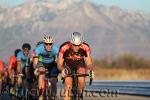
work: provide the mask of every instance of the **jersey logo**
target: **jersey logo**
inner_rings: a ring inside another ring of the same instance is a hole
[[[62,51],[66,51],[69,47],[69,45],[66,45],[62,47]]]
[[[68,59],[75,60],[81,60],[83,58],[79,55],[70,55],[66,58]]]

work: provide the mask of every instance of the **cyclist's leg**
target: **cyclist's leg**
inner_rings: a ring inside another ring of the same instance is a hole
[[[28,78],[27,81],[29,83],[28,87],[29,91],[33,91],[32,90],[34,86],[32,85],[34,85],[35,77],[34,72],[33,65],[32,63],[30,67],[29,65],[29,73],[30,73]]]
[[[65,79],[64,86],[65,90],[64,91],[64,100],[70,100],[71,91],[72,87],[72,78],[70,77],[66,77]]]
[[[15,79],[14,81],[15,70],[13,69],[11,69],[11,73],[9,75],[10,81],[10,85],[13,86],[14,86]]]
[[[57,81],[58,72],[57,65],[54,61],[52,64],[51,62],[48,66],[48,71],[49,71],[48,75],[45,75],[50,78],[51,86],[51,92],[52,90],[51,94],[51,98],[52,100],[55,99],[57,91],[57,83],[58,79]]]
[[[0,73],[0,96],[2,92],[2,81],[3,83],[2,79],[3,81],[3,76],[1,72]]]
[[[38,100],[43,100],[44,98],[45,86],[44,77],[45,79],[45,74],[40,74],[38,78],[38,84],[39,96]]]
[[[78,86],[80,93],[82,93],[85,87],[85,77],[78,77]],[[86,71],[85,67],[80,67],[77,69],[77,73],[80,74],[85,74],[86,72]]]
[[[17,78],[17,86],[20,88],[21,87],[23,82],[22,78],[23,77],[19,75]]]
[[[42,75],[39,75],[38,80],[38,86],[39,90],[44,89],[44,79],[45,75],[44,74],[40,74]],[[42,91],[41,90],[41,92],[42,92]]]
[[[52,77],[50,78],[51,86],[51,98],[54,99],[55,99],[57,91],[57,77]]]
[[[14,69],[11,69],[11,71],[9,75],[10,85],[10,93],[14,95],[15,93],[15,89],[14,88],[15,84],[15,80],[14,76],[15,74],[16,76],[15,71]]]
[[[44,92],[45,92],[44,87],[44,82],[45,74],[39,74],[38,79],[38,83],[39,95],[40,97],[38,98],[43,98]],[[40,67],[44,67],[45,66],[44,63],[40,62],[38,62],[38,66]]]
[[[0,96],[2,91],[2,86],[4,73],[4,68],[0,66]]]
[[[22,68],[22,72],[23,76],[22,75],[18,75],[17,78],[17,85],[20,89],[22,87],[23,83],[23,77],[25,77],[25,68],[26,67]]]

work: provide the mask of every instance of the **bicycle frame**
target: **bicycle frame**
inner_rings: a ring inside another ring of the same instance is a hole
[[[49,98],[52,96],[50,95],[51,93],[51,85],[50,78],[46,78],[45,76],[44,82],[44,86],[45,96]]]
[[[74,68],[72,72],[72,74],[65,76],[68,77],[72,77],[72,88],[71,92],[72,90],[71,100],[83,100],[83,98],[82,94],[80,94],[78,86],[78,77],[82,77],[89,76],[89,74],[77,74],[77,68]],[[92,84],[92,78],[90,78],[89,86],[90,85]],[[64,82],[64,81],[63,80],[63,82]]]
[[[47,78],[45,75],[44,80],[44,87],[42,91],[42,95],[44,95],[46,97],[50,98],[51,97],[50,93],[51,95],[51,85],[50,78]],[[39,75],[45,74],[49,71],[47,70],[43,71],[45,72],[40,72]]]

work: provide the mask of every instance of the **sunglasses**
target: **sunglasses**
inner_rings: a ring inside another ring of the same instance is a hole
[[[29,49],[28,48],[24,48],[23,51],[29,51]]]
[[[71,44],[74,46],[81,46],[81,44],[79,45]]]
[[[54,43],[45,43],[45,45],[50,45],[50,46]]]

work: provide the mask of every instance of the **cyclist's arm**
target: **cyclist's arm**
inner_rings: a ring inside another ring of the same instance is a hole
[[[12,72],[11,66],[10,68],[8,65],[8,70],[9,78],[11,78]]]
[[[91,56],[86,56],[88,57],[85,57],[86,64],[88,69],[91,70],[93,70],[93,64]]]
[[[0,64],[0,74],[3,74],[4,72],[4,70],[5,66],[3,62],[1,63]]]
[[[86,52],[85,55],[86,67],[87,65],[88,70],[93,70],[93,64],[91,56],[91,50],[89,45],[87,44],[83,44],[83,48],[85,51]]]
[[[22,53],[21,50],[17,55],[17,73],[22,73],[21,67],[21,63]]]
[[[57,65],[59,72],[62,72],[63,68],[64,59],[60,57],[58,57],[57,61]]]
[[[18,73],[22,73],[21,70],[21,61],[17,61],[17,71]]]
[[[12,63],[13,65],[11,58],[9,58],[8,66],[8,70],[9,76],[12,75]]]
[[[39,56],[41,52],[41,48],[39,48],[39,46],[35,48],[33,60],[33,65],[34,71],[36,69],[38,64],[39,58]]]
[[[59,72],[62,72],[63,68],[64,60],[64,56],[63,58],[65,50],[64,50],[62,46],[59,50],[59,51],[57,59],[57,65]]]
[[[33,68],[36,69],[37,67],[38,61],[38,57],[35,57],[33,63]]]

